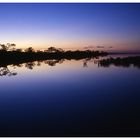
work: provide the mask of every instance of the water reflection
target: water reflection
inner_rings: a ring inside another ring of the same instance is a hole
[[[0,67],[0,76],[7,76],[5,75],[9,76],[13,76],[17,75],[17,73],[12,71],[9,71],[11,70],[7,67]]]
[[[131,69],[115,68],[111,66],[115,64],[116,57],[111,62],[108,56],[101,58],[89,58],[78,60],[49,60],[29,62],[20,64],[4,65],[0,65],[1,75],[6,75],[0,79],[0,110],[1,114],[0,119],[0,136],[117,136],[140,135],[140,112],[139,114],[140,106],[140,80],[138,76],[140,74],[140,70],[135,68]],[[18,71],[18,76],[12,77],[5,77],[8,76],[16,75]],[[127,60],[128,61],[132,64],[132,58]],[[125,59],[121,59],[119,62],[126,61]],[[135,64],[140,62],[135,59]],[[102,64],[102,60],[107,63]],[[104,68],[106,66],[109,68]]]
[[[25,67],[28,69],[33,69],[34,66],[36,66],[35,62],[29,62],[25,64]]]
[[[24,67],[28,69],[33,70],[35,67],[40,66],[43,64],[46,64],[50,66],[56,66],[56,64],[61,64],[65,61],[67,60],[63,59],[58,60],[52,59],[54,60],[42,60],[30,62],[25,63],[21,64],[16,64],[8,65],[4,67],[0,67],[1,71],[1,75],[0,76],[4,75],[13,76],[18,74],[14,72],[12,72],[11,73],[10,68],[7,67],[9,66],[15,69],[18,67]],[[95,58],[90,58],[82,59],[83,61],[82,60],[83,64],[83,67],[88,67],[88,63],[91,63],[98,64],[99,58],[97,57]],[[76,60],[74,61],[78,61],[80,60]],[[70,59],[69,61],[71,61]],[[82,64],[81,65],[82,67]]]
[[[121,57],[114,58],[112,57],[105,59],[99,61],[99,66],[104,67],[110,67],[108,66],[113,65],[119,67],[124,67],[129,68],[131,66],[135,67],[140,68],[140,56],[136,56],[132,57],[128,57],[120,58]]]
[[[63,59],[59,59],[61,60],[45,60],[44,63],[49,65],[50,66],[54,66],[58,63],[61,64],[66,60]]]
[[[132,57],[126,57],[122,58],[120,57],[112,58],[114,57],[105,58],[99,57],[91,58],[81,59],[83,64],[81,64],[81,68],[83,65],[83,68],[87,68],[89,63],[90,63],[97,66],[98,67],[110,67],[112,65],[119,67],[123,67],[128,68],[131,66],[135,67],[140,68],[140,56],[134,56]],[[50,66],[56,66],[57,62],[58,64],[62,64],[65,60],[66,62],[66,59],[61,59],[57,60],[53,59],[54,60],[42,60],[30,62],[25,63],[21,64],[13,64],[9,66],[15,69],[18,67],[24,67],[28,69],[33,70],[34,68],[35,67],[43,65],[41,64],[46,64]],[[10,70],[11,69],[7,67],[10,65],[5,65],[7,66],[1,66],[0,69],[0,76],[13,76],[17,75],[17,72],[14,72]],[[76,60],[74,61],[78,61],[80,60]],[[69,61],[71,61],[70,59]]]
[[[83,60],[83,67],[88,67],[88,63],[92,63],[99,66],[100,58],[98,57],[94,58],[95,59],[91,58],[88,58]]]

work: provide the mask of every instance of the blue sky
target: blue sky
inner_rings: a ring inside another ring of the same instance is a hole
[[[8,4],[0,3],[0,33],[1,31],[0,39],[0,43],[8,43],[6,42],[16,43],[18,48],[25,48],[30,46],[39,49],[46,48],[50,46],[54,46],[64,48],[82,48],[86,46],[105,46],[104,50],[105,49],[112,45],[114,50],[140,50],[140,4],[113,4],[77,3],[69,3],[65,4],[61,3],[57,3],[53,4],[49,3],[19,3],[21,4],[15,3]]]

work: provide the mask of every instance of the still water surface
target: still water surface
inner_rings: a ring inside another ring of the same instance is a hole
[[[17,66],[8,65],[10,66],[0,68],[0,136],[140,136],[140,68],[131,66],[129,67],[120,67],[112,65],[108,67],[105,67],[98,65],[98,59],[94,59],[90,60],[62,60],[55,64],[55,61],[46,61],[22,64]]]

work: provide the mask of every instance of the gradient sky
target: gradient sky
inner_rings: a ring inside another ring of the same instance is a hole
[[[88,3],[71,4],[73,3],[64,4],[60,3],[56,4],[46,3],[47,4],[40,3],[28,4],[24,3],[16,4],[17,3],[8,4],[0,3],[0,43],[16,43],[18,48],[22,48],[31,47],[43,49],[47,48],[50,46],[65,48],[83,48],[86,46],[104,46],[106,47],[101,49],[108,49],[109,46],[113,46],[112,50],[140,50],[140,4],[97,4],[93,3],[87,4]]]

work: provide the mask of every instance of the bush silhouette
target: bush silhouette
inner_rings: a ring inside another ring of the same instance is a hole
[[[17,45],[12,43],[13,44],[9,43],[6,43],[8,44],[0,44],[1,50],[4,51],[8,51],[11,47],[15,47]]]
[[[30,53],[35,52],[33,48],[31,47],[30,47],[26,49],[25,52],[29,52]]]

